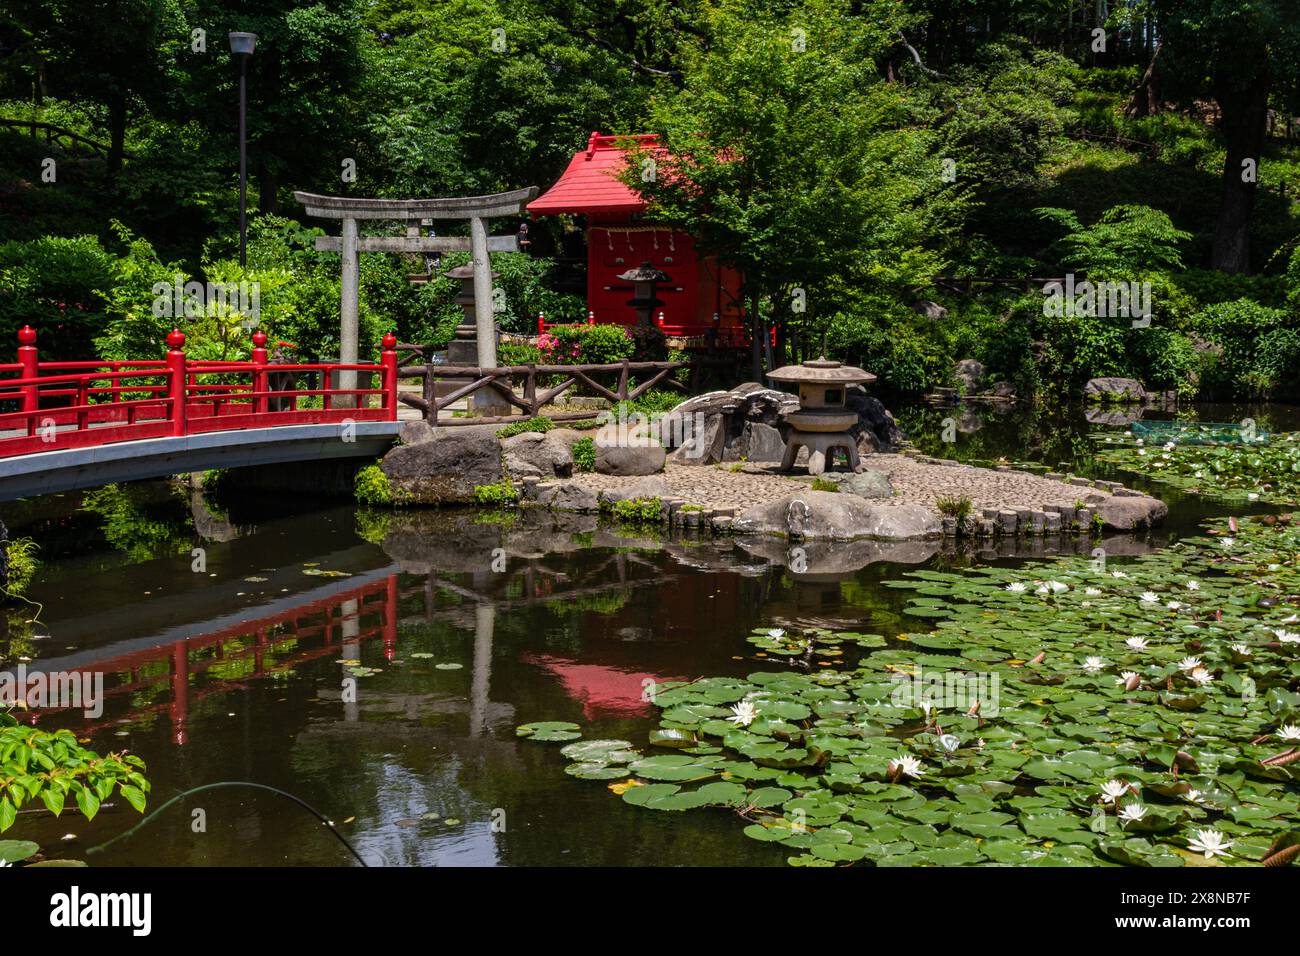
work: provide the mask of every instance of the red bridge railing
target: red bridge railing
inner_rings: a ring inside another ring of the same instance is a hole
[[[17,410],[0,411],[0,458],[37,452],[208,432],[292,425],[397,420],[397,340],[391,333],[383,337],[380,364],[340,363],[270,364],[264,332],[255,330],[250,361],[189,361],[184,354],[185,335],[176,329],[167,336],[168,351],[164,360],[129,362],[39,362],[35,330],[25,325],[19,332],[18,362],[0,365],[0,407],[13,404]],[[350,373],[356,385],[343,388],[344,373]]]

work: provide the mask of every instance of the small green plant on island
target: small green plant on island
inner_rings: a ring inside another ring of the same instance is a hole
[[[507,479],[495,483],[476,486],[474,490],[475,502],[481,506],[491,508],[505,508],[515,506],[521,497],[520,489]]]
[[[657,497],[622,500],[607,505],[607,513],[619,522],[634,524],[657,524],[661,521],[662,509],[661,500]]]
[[[825,492],[838,493],[840,489],[837,482],[819,476],[812,481],[811,490]]]
[[[936,506],[942,516],[955,519],[959,534],[963,529],[973,510],[973,501],[968,497],[945,496],[936,499]]]
[[[383,507],[391,507],[401,503],[401,495],[394,490],[388,477],[378,465],[369,465],[358,471],[354,483],[354,492],[357,502],[363,505]]]
[[[575,469],[579,472],[591,472],[595,470],[596,455],[594,439],[590,437],[584,437],[572,443],[571,452]]]
[[[507,438],[528,432],[536,432],[545,433],[555,428],[555,422],[547,416],[536,416],[526,420],[511,423],[498,430],[496,434],[498,438]]]

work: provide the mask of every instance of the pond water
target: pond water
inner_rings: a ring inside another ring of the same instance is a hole
[[[127,747],[147,761],[151,811],[186,789],[220,781],[251,781],[284,789],[329,816],[368,862],[375,865],[784,865],[784,850],[743,837],[740,822],[719,811],[651,814],[627,805],[598,785],[566,777],[559,749],[516,738],[515,726],[537,720],[575,721],[585,735],[644,741],[656,711],[641,698],[644,681],[744,674],[766,666],[744,638],[754,627],[815,623],[892,635],[925,626],[900,614],[908,594],[882,586],[906,567],[1021,561],[1037,555],[1008,547],[973,553],[935,544],[877,549],[863,567],[844,567],[833,553],[801,575],[784,567],[782,550],[737,539],[663,538],[568,515],[491,520],[466,511],[388,516],[308,500],[210,500],[184,487],[155,481],[0,506],[12,535],[37,539],[44,564],[27,595],[40,606],[11,611],[5,666],[24,654],[41,670],[105,672],[107,699],[102,715],[52,714],[41,725],[70,727],[100,752]],[[142,818],[119,800],[91,824],[75,814],[24,813],[8,835],[35,840],[48,854],[117,865],[351,865],[354,859],[307,811],[274,793],[231,787],[188,796],[131,834]],[[1081,410],[1033,408],[973,414],[901,405],[897,416],[918,446],[944,458],[1033,460],[1098,476],[1114,474],[1091,461],[1090,424]],[[1171,505],[1170,522],[1157,532],[1103,542],[1115,560],[1162,546],[1225,509],[1210,501],[1161,491]],[[1249,415],[1271,431],[1300,428],[1300,413],[1289,407],[1204,406],[1180,411],[1204,421],[1237,421]],[[344,661],[362,662],[355,703],[344,695]],[[958,442],[942,442],[943,417],[959,417]]]

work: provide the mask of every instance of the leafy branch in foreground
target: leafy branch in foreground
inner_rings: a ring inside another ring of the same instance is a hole
[[[50,812],[60,815],[70,794],[86,820],[93,820],[101,805],[116,789],[126,801],[138,811],[143,812],[150,786],[143,774],[145,763],[138,756],[116,752],[102,756],[80,745],[72,732],[65,729],[50,732],[21,725],[10,713],[0,713],[0,833],[8,830],[16,820],[18,811],[27,801],[39,798]]]

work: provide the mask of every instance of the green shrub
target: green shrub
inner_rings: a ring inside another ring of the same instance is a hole
[[[941,515],[956,519],[959,531],[962,527],[971,514],[973,509],[973,501],[968,497],[963,496],[959,497],[951,496],[936,498],[936,506]]]
[[[547,334],[539,337],[538,345],[546,361],[550,364],[613,364],[632,357],[636,344],[622,326],[607,324],[590,326],[581,324],[560,326],[548,330]]]
[[[13,349],[18,329],[28,323],[38,331],[37,345],[44,359],[78,360],[94,358],[91,343],[106,327],[108,300],[119,277],[117,263],[94,236],[61,237],[45,236],[26,242],[13,241],[0,244],[0,335],[8,348]]]
[[[584,437],[574,442],[571,449],[575,469],[580,472],[591,472],[595,470],[596,454],[594,440],[590,437]]]
[[[520,490],[508,478],[492,484],[476,486],[474,492],[476,503],[484,507],[494,508],[513,507],[519,500],[521,496]]]
[[[1204,361],[1203,382],[1207,392],[1236,397],[1267,397],[1292,376],[1297,356],[1294,318],[1288,313],[1244,298],[1210,305],[1192,317],[1189,324],[1197,336],[1219,348],[1220,354],[1207,356]]]
[[[656,524],[661,521],[662,513],[662,503],[658,497],[621,500],[607,506],[606,511],[617,521],[633,524]]]
[[[556,424],[547,416],[535,416],[526,420],[508,424],[496,432],[498,438],[507,438],[527,432],[537,432],[544,433],[553,429]]]
[[[3,592],[9,597],[17,597],[23,594],[41,564],[36,555],[40,548],[32,538],[21,538],[4,542],[7,582]]]
[[[369,465],[359,470],[356,476],[354,486],[356,499],[361,505],[382,506],[391,506],[397,503],[395,494],[388,477],[378,465]]]

